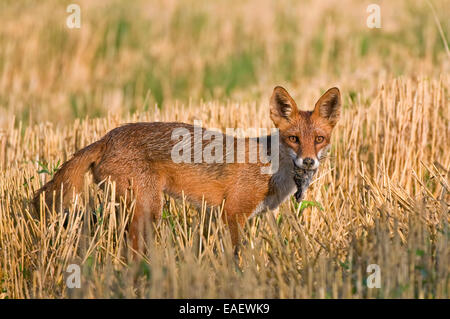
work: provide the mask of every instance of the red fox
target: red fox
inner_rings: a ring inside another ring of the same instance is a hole
[[[320,160],[325,156],[330,144],[331,133],[339,118],[341,102],[340,91],[336,88],[331,88],[318,100],[313,111],[300,111],[292,98],[284,88],[276,86],[270,100],[270,116],[279,134],[266,136],[272,146],[264,146],[271,154],[276,154],[277,167],[268,173],[262,170],[269,164],[263,157],[255,161],[251,153],[253,144],[263,148],[263,136],[255,139],[225,136],[227,141],[235,142],[227,150],[225,156],[238,150],[239,142],[244,142],[244,157],[236,162],[234,154],[226,161],[201,161],[196,158],[198,153],[213,145],[211,140],[199,146],[184,144],[174,139],[174,131],[187,132],[188,137],[195,135],[196,127],[189,124],[160,122],[127,124],[112,130],[99,140],[76,152],[73,157],[62,165],[51,180],[36,192],[33,202],[35,208],[39,211],[41,194],[45,193],[45,201],[49,208],[53,199],[65,206],[69,204],[73,191],[81,192],[85,173],[90,170],[93,174],[94,182],[99,183],[108,177],[116,183],[116,190],[119,196],[124,196],[126,192],[132,190],[136,199],[135,212],[129,227],[129,232],[133,248],[138,248],[144,224],[150,221],[157,221],[161,218],[163,202],[163,193],[180,198],[183,194],[191,203],[200,204],[204,200],[210,207],[223,205],[225,221],[229,228],[233,245],[237,246],[239,239],[239,227],[243,227],[247,218],[268,209],[273,210],[296,191],[295,170],[300,169],[310,179],[299,187],[298,201],[308,184],[313,173],[318,168]],[[223,139],[214,145],[214,155],[222,155],[218,146],[225,146]],[[181,148],[186,153],[182,155],[182,160],[173,156],[176,150]],[[63,199],[58,197],[63,186]],[[205,129],[199,129],[203,133],[209,133]]]

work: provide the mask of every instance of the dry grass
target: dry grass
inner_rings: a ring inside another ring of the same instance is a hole
[[[93,141],[120,122],[113,117],[83,121],[58,129],[51,125],[39,125],[25,128],[22,135],[20,127],[7,129],[7,146],[2,157],[5,175],[1,178],[0,233],[3,297],[61,297],[73,294],[84,297],[373,297],[447,297],[449,285],[448,218],[448,168],[450,164],[448,133],[448,107],[446,97],[448,77],[438,81],[399,79],[385,84],[370,104],[346,108],[334,139],[331,156],[318,174],[320,179],[310,189],[307,200],[320,203],[321,207],[297,207],[291,202],[283,205],[277,218],[271,213],[251,221],[246,233],[248,242],[243,249],[239,263],[235,263],[226,232],[214,215],[193,210],[185,203],[177,203],[169,199],[155,240],[149,239],[149,254],[146,262],[139,265],[127,264],[128,249],[124,237],[129,207],[114,205],[113,185],[105,195],[92,188],[91,194],[95,201],[87,210],[83,209],[87,204],[78,200],[66,228],[62,227],[62,214],[53,214],[49,225],[29,217],[28,200],[41,179],[49,179],[48,174],[38,174],[37,154],[49,161],[48,166],[52,168],[80,145]],[[198,113],[208,126],[230,125],[235,121],[228,115],[230,109],[221,105],[206,104],[177,111],[180,120],[189,121]],[[83,264],[83,288],[72,292],[65,287],[64,272],[68,263]],[[265,108],[236,107],[233,117],[244,120],[251,113],[255,121],[269,126]],[[380,289],[368,289],[364,283],[367,264],[378,264],[381,268],[382,285]],[[123,121],[138,121],[169,120],[172,116],[172,112],[151,112],[133,115]],[[88,222],[92,209],[101,215],[101,222],[96,224]]]
[[[0,3],[0,172],[0,298],[124,297],[343,298],[448,298],[450,285],[448,244],[450,143],[448,59],[437,26],[427,4],[417,1],[383,2],[383,29],[369,31],[365,26],[365,6],[349,0],[341,11],[333,1],[300,4],[293,2],[247,1],[243,5],[204,1],[196,2],[155,1],[148,5],[81,1],[83,25],[78,33],[64,29],[65,5],[56,0],[24,7],[25,1]],[[186,121],[201,119],[206,127],[270,127],[267,100],[274,85],[284,83],[302,105],[311,105],[325,88],[337,84],[344,93],[344,109],[333,139],[333,147],[301,207],[289,200],[278,211],[250,220],[244,232],[247,241],[238,260],[234,258],[226,229],[220,220],[220,206],[209,213],[191,208],[189,204],[166,198],[164,217],[154,237],[148,237],[148,254],[141,263],[128,262],[131,251],[126,242],[126,225],[133,210],[115,197],[113,183],[103,193],[86,179],[86,197],[76,198],[68,222],[57,212],[47,211],[48,224],[30,216],[29,203],[33,192],[52,176],[54,168],[76,151],[122,123],[134,121]],[[82,289],[68,289],[65,284],[67,264],[82,265]],[[381,270],[381,288],[367,288],[367,265],[378,264]],[[432,1],[438,15],[445,13],[446,1]],[[448,21],[439,16],[444,33],[448,34]]]
[[[381,1],[382,29],[369,29],[366,25],[367,3],[354,0],[294,1],[290,0],[212,1],[199,0],[109,1],[80,1],[82,24],[80,29],[68,29],[65,25],[67,1],[51,0],[37,2],[21,0],[17,1],[1,1],[0,13],[0,124],[12,116],[34,123],[49,121],[69,124],[75,117],[106,115],[108,111],[123,116],[129,111],[152,109],[155,103],[163,107],[171,107],[177,100],[184,103],[215,99],[266,103],[268,94],[276,84],[286,84],[297,89],[302,102],[312,94],[336,84],[345,92],[354,93],[377,88],[371,83],[401,74],[438,76],[442,72],[449,71],[450,64],[432,12],[425,0]],[[450,11],[450,4],[445,0],[433,0],[432,2],[447,37],[450,27],[446,13]]]

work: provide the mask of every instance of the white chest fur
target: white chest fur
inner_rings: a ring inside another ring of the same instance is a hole
[[[272,175],[271,182],[271,187],[270,194],[261,202],[257,206],[252,213],[250,217],[257,215],[267,209],[274,210],[290,196],[294,194],[297,189],[296,185],[294,181],[294,169],[292,157],[285,151],[281,147],[280,152],[280,158],[279,169]]]
[[[286,159],[286,161],[280,162],[280,167],[278,171],[272,176],[272,190],[269,196],[264,199],[265,208],[273,210],[275,209],[291,195],[295,193],[296,189],[296,185],[294,181],[294,168],[293,163],[291,159]]]

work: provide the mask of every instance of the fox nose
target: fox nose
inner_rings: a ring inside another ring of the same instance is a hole
[[[303,161],[303,165],[305,168],[309,168],[313,167],[315,163],[314,159],[310,158],[304,158]]]

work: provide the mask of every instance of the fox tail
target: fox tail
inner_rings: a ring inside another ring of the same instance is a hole
[[[45,199],[45,204],[50,208],[54,199],[55,201],[55,205],[61,203],[61,187],[63,193],[62,204],[65,205],[70,201],[73,190],[77,193],[82,190],[84,178],[84,174],[98,162],[104,152],[105,144],[103,140],[99,140],[76,152],[72,158],[61,166],[55,174],[53,178],[37,191],[35,193],[32,203],[37,212],[39,212],[41,201],[41,194],[44,194]]]

